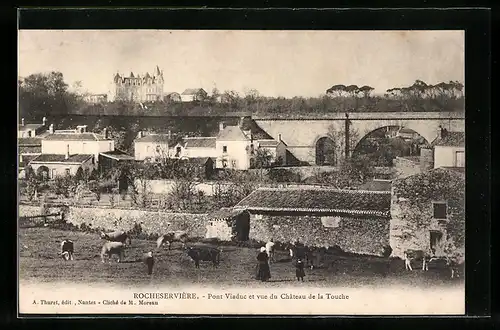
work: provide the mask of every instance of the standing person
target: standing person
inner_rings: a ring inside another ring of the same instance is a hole
[[[304,282],[305,273],[304,268],[304,263],[303,259],[299,258],[298,257],[296,264],[295,262],[296,274],[297,281],[300,281]]]
[[[261,247],[259,253],[256,258],[258,262],[256,272],[256,280],[265,281],[269,280],[271,277],[269,265],[269,259],[265,247]]]
[[[145,255],[144,262],[147,266],[148,270],[148,275],[151,275],[153,270],[154,263],[154,259],[152,251],[150,251]]]
[[[271,263],[275,262],[275,244],[273,239],[272,237],[268,243],[267,241],[265,248],[266,248],[266,252],[268,256],[269,260],[269,263]]]

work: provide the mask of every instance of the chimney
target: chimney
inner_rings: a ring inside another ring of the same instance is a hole
[[[23,117],[21,120],[21,126],[25,126],[25,121]]]
[[[43,126],[46,126],[47,121],[46,117],[43,117],[42,122]]]
[[[447,137],[448,132],[446,128],[441,128],[441,138],[443,139]]]
[[[70,155],[70,147],[68,143],[67,148],[67,149],[65,157],[66,160],[69,159]]]
[[[171,130],[168,130],[168,139],[171,139]]]
[[[219,131],[225,130],[224,129],[224,122],[220,122],[219,125]]]
[[[52,124],[50,124],[49,129],[49,133],[52,134],[54,133],[54,125]]]
[[[241,127],[243,126],[244,120],[245,118],[244,117],[240,117],[238,125]]]
[[[278,142],[281,142],[282,141],[281,136],[281,134],[279,134],[278,137]]]
[[[107,128],[104,128],[103,130],[103,134],[105,139],[108,139],[108,132]]]

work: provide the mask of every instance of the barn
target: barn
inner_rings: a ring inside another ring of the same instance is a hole
[[[298,240],[309,246],[326,247],[337,246],[347,252],[375,255],[382,255],[383,251],[389,244],[391,195],[391,191],[341,190],[328,188],[310,187],[295,188],[287,187],[285,188],[259,188],[238,203],[234,208],[238,210],[246,210],[249,214],[249,238],[261,241],[267,241],[272,238],[278,242],[286,243]]]
[[[245,241],[249,239],[249,221],[250,215],[244,210],[239,210],[231,208],[221,208],[210,215],[210,219],[207,225],[206,238],[217,238],[221,240],[230,241],[230,240]]]

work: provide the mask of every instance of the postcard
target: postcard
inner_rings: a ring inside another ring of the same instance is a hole
[[[19,30],[18,188],[19,192],[18,242],[19,314],[302,315],[465,315],[465,127],[464,30],[361,31],[309,30]]]

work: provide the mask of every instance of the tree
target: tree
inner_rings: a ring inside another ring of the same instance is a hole
[[[337,85],[335,85],[330,88],[326,90],[326,94],[333,97],[340,97],[344,95],[342,94],[346,92],[346,86],[341,84]]]
[[[365,85],[361,87],[360,86],[359,90],[363,95],[366,98],[370,97],[371,92],[375,89],[374,88],[366,85]]]
[[[328,160],[334,164],[340,164],[341,160],[345,158],[345,125],[333,124],[329,126],[327,137],[332,140],[333,156],[334,160]],[[349,125],[349,147],[350,155],[356,147],[357,143],[359,140],[359,134],[356,129],[353,128],[352,125]],[[326,157],[332,157],[331,155]],[[339,156],[342,155],[342,157]]]
[[[253,157],[253,166],[255,169],[259,169],[260,179],[263,180],[264,172],[265,169],[271,166],[271,162],[273,157],[269,150],[264,148],[257,148]]]

